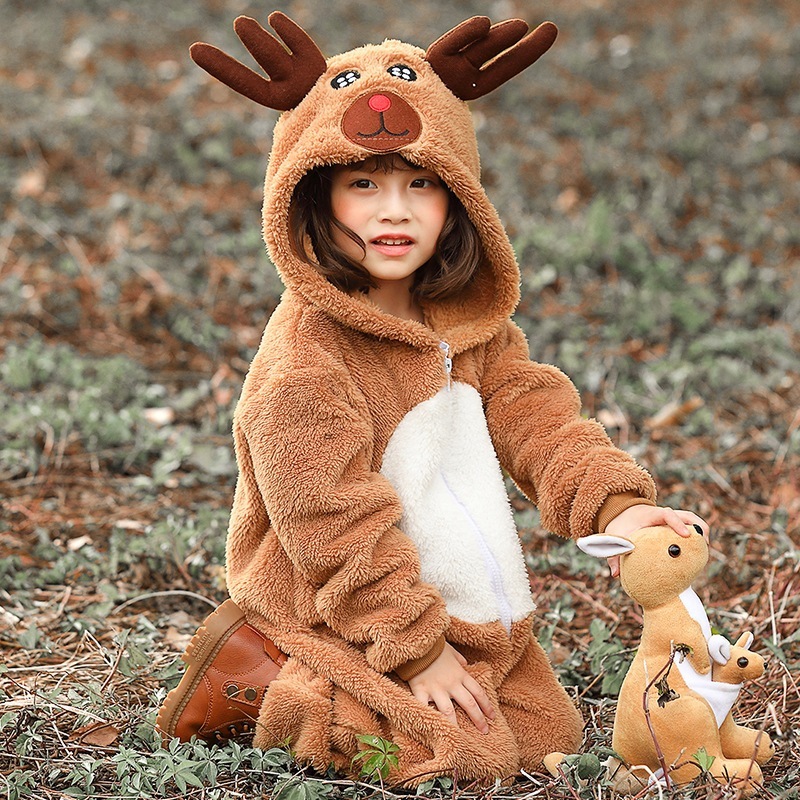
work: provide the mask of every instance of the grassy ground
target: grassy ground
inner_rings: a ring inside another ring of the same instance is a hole
[[[381,796],[382,789],[300,771],[283,752],[185,746],[161,752],[152,733],[155,710],[180,673],[177,656],[211,604],[224,598],[224,534],[235,474],[228,426],[238,389],[280,288],[260,242],[260,191],[274,116],[211,82],[187,59],[187,45],[200,38],[240,53],[229,23],[240,12],[264,19],[270,9],[238,0],[36,3],[0,0],[7,33],[0,54],[0,384],[0,790],[8,797],[254,797],[281,791],[282,798]],[[563,31],[553,51],[527,73],[473,105],[488,191],[506,221],[523,267],[523,299],[517,318],[529,335],[534,358],[563,366],[581,388],[587,410],[655,474],[663,502],[698,510],[713,526],[711,562],[697,588],[718,628],[731,636],[748,627],[769,659],[767,674],[740,697],[738,718],[770,732],[778,753],[765,770],[764,797],[797,797],[800,780],[798,729],[800,486],[800,80],[800,8],[794,1],[594,0],[538,6],[512,0],[397,4],[332,0],[323,7],[298,0],[279,4],[310,31],[327,54],[390,35],[424,45],[472,13],[555,20]],[[514,497],[539,609],[541,638],[587,719],[585,750],[603,757],[609,745],[616,690],[638,636],[638,610],[596,564],[540,529],[535,509]],[[509,787],[428,786],[428,794],[467,797],[613,797],[600,778],[584,786],[536,774]],[[735,792],[701,780],[675,797],[733,797]]]

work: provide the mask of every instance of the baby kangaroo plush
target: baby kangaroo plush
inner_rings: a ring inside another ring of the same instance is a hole
[[[752,793],[763,776],[759,765],[769,759],[773,752],[768,735],[735,724],[730,713],[744,679],[759,676],[763,671],[763,659],[746,649],[753,638],[746,633],[734,646],[718,635],[712,636],[709,621],[701,602],[690,584],[703,571],[708,559],[708,547],[703,535],[684,538],[665,526],[638,530],[624,538],[599,534],[584,537],[576,542],[583,551],[598,557],[621,556],[620,579],[625,592],[643,607],[643,629],[641,643],[620,692],[611,745],[629,767],[616,769],[614,780],[617,791],[636,791],[647,782],[648,771],[660,778],[666,765],[671,782],[685,784],[697,776],[699,768],[691,757],[702,748],[714,759],[709,771],[720,782],[734,781],[746,796]]]
[[[756,679],[763,674],[765,667],[764,657],[749,650],[753,640],[753,635],[748,631],[742,634],[735,644],[731,644],[726,638],[715,634],[709,641],[709,650],[714,662],[712,666],[712,677],[713,681],[742,685],[744,681]]]
[[[709,642],[709,650],[712,656],[712,681],[733,684],[738,692],[746,680],[755,680],[763,674],[765,669],[764,657],[749,650],[754,637],[749,631],[743,633],[734,645],[721,636],[714,634]],[[737,725],[729,712],[720,726],[721,741],[725,742],[726,752],[735,753],[743,752],[751,758],[754,750],[757,746],[755,758],[759,764],[766,762],[774,753],[770,737],[764,732],[755,737],[752,729]]]

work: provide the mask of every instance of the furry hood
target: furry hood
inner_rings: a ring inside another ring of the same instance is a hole
[[[284,284],[341,322],[364,332],[415,344],[427,343],[431,333],[417,323],[392,317],[365,300],[340,291],[291,251],[288,228],[288,211],[295,186],[314,167],[355,162],[377,154],[394,153],[437,173],[463,204],[481,238],[487,256],[469,287],[454,298],[424,304],[430,324],[458,352],[488,340],[513,312],[519,299],[519,272],[512,247],[495,210],[481,186],[478,148],[467,100],[483,95],[529,65],[550,47],[557,33],[554,24],[545,22],[529,34],[527,23],[513,19],[492,26],[486,17],[473,17],[444,35],[426,50],[394,40],[364,46],[326,60],[309,36],[286,16],[276,11],[268,19],[292,53],[253,20],[242,16],[233,25],[241,40],[270,77],[269,81],[210,45],[194,44],[192,58],[211,74],[257,102],[283,111],[276,124],[265,184],[264,237]]]

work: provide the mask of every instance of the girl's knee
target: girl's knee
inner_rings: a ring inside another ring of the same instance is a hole
[[[519,743],[523,766],[538,768],[544,756],[555,751],[570,753],[577,751],[582,743],[584,722],[580,713],[555,674],[546,654],[537,641],[532,636],[518,662],[501,684],[498,690],[501,711],[508,721]]]
[[[539,769],[545,756],[553,752],[574,753],[579,751],[582,742],[584,724],[581,715],[571,702],[556,708],[549,709],[549,713],[537,713],[516,707],[503,705],[501,710],[514,734],[519,748],[521,765],[526,769]]]

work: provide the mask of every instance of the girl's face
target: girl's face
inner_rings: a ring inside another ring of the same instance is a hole
[[[389,171],[377,170],[370,164],[336,166],[332,171],[331,204],[333,217],[358,235],[364,243],[366,251],[336,226],[332,226],[334,242],[355,262],[362,264],[378,285],[398,281],[411,287],[413,273],[432,257],[448,214],[449,191],[434,172],[411,165],[396,157]]]

